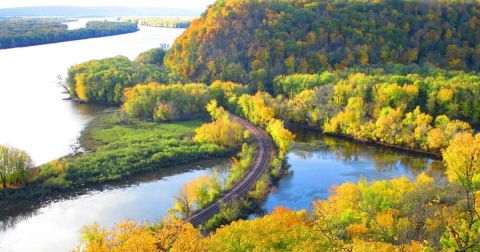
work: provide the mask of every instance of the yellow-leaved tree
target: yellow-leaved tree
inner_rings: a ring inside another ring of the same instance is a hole
[[[455,244],[456,251],[467,251],[471,249],[480,247],[480,205],[478,201],[480,192],[480,134],[474,135],[470,133],[459,133],[454,137],[449,146],[443,153],[443,157],[447,167],[446,172],[451,183],[459,185],[464,196],[464,201],[459,204],[460,211],[448,218],[448,227],[449,231],[446,240],[450,240],[450,244]]]
[[[244,129],[239,123],[235,121],[230,119],[229,112],[225,111],[223,107],[218,107],[216,100],[213,100],[205,106],[212,117],[213,121],[210,123],[204,124],[200,127],[195,130],[195,134],[194,141],[201,143],[211,143],[226,147],[233,147],[237,146],[244,140],[244,136],[249,135],[244,133]]]

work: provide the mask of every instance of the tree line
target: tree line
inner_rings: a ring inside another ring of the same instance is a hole
[[[120,57],[90,62],[72,67],[69,72],[69,83],[73,83],[70,89],[76,91],[76,96],[85,101],[89,99],[119,104],[123,102],[123,108],[129,116],[160,121],[169,121],[187,117],[198,112],[206,112],[205,108],[209,101],[213,99],[238,114],[269,131],[278,146],[283,146],[292,140],[292,136],[284,130],[283,122],[274,119],[280,119],[287,122],[321,129],[325,132],[353,137],[358,140],[376,142],[439,154],[457,133],[473,131],[471,126],[462,120],[478,124],[480,117],[480,105],[477,97],[480,91],[480,79],[476,73],[444,70],[430,66],[423,67],[415,66],[393,65],[383,68],[365,67],[323,72],[319,74],[297,74],[276,76],[273,83],[274,96],[266,92],[258,92],[252,96],[252,87],[231,82],[216,81],[209,86],[202,84],[163,84],[155,83],[136,85],[145,77],[134,72],[130,76],[128,70],[137,69],[162,69],[146,57],[140,57],[145,63],[136,63]],[[120,85],[119,78],[127,81]],[[140,64],[140,68],[135,68],[135,64]],[[112,76],[113,80],[109,80],[107,76]],[[209,126],[202,128],[206,131]]]
[[[345,106],[349,98],[357,96],[372,104],[367,110],[367,114],[377,116],[385,106],[389,106],[395,108],[402,107],[407,110],[411,110],[418,106],[424,111],[434,116],[445,114],[454,119],[461,119],[476,124],[480,119],[480,101],[476,98],[480,93],[480,77],[476,72],[450,71],[430,66],[387,65],[374,67],[357,67],[334,71],[327,71],[317,74],[297,74],[276,76],[273,85],[274,94],[281,94],[290,99],[311,99],[315,96],[326,96],[325,101],[331,110],[337,111]]]
[[[60,19],[34,18],[20,18],[18,19],[10,19],[0,20],[0,49],[29,46],[66,41],[108,36],[134,32],[138,31],[138,27],[136,23],[128,22],[90,21],[88,21],[85,28],[69,30],[67,25]]]
[[[389,72],[382,68],[349,69],[312,75],[298,74],[279,76],[274,80],[274,90],[278,95],[273,99],[269,94],[263,99],[270,102],[271,112],[289,122],[320,129],[327,133],[350,136],[358,140],[382,143],[440,154],[449,144],[456,134],[464,132],[472,132],[472,127],[460,118],[475,124],[479,122],[478,108],[480,107],[476,98],[479,92],[480,83],[477,74],[458,71],[445,71],[440,69],[427,67],[420,71],[418,67],[404,71],[407,66],[397,66],[395,72]]]
[[[166,28],[187,28],[190,24],[192,22],[193,18],[183,17],[133,17],[131,18],[123,18],[122,21],[133,22],[134,22],[141,26],[161,27]]]
[[[164,85],[157,83],[151,83],[144,85],[137,85],[131,88],[125,89],[125,101],[123,105],[124,111],[130,116],[136,118],[148,118],[160,121],[169,121],[181,118],[200,112],[205,111],[206,104],[210,101],[207,86],[204,84],[198,84],[192,83],[183,85],[179,84]]]

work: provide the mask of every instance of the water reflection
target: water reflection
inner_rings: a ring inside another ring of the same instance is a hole
[[[85,225],[89,225],[96,222],[103,226],[110,227],[123,219],[132,219],[140,222],[147,221],[155,221],[162,218],[172,206],[174,197],[178,192],[181,186],[194,178],[214,172],[224,174],[228,162],[224,160],[214,160],[207,162],[202,162],[196,165],[185,166],[162,170],[111,185],[88,189],[69,198],[59,198],[46,202],[30,202],[30,208],[27,202],[17,208],[18,214],[10,217],[8,213],[3,213],[4,218],[0,222],[0,251],[67,251],[73,248],[79,241],[81,228]],[[22,211],[18,211],[21,207],[25,207]]]
[[[442,162],[420,155],[398,151],[374,145],[368,145],[332,137],[324,136],[317,132],[303,131],[296,132],[297,140],[291,151],[287,156],[290,167],[289,174],[280,180],[268,198],[264,206],[266,212],[270,212],[278,205],[285,206],[294,209],[310,209],[312,201],[316,199],[325,199],[328,195],[330,189],[333,185],[337,185],[347,181],[355,182],[362,178],[369,180],[387,179],[395,177],[406,176],[413,179],[422,171],[436,178],[443,178],[442,167]]]
[[[443,163],[434,160],[423,155],[397,150],[376,145],[365,144],[339,138],[326,136],[314,131],[304,131],[300,132],[296,132],[296,144],[292,151],[296,155],[306,159],[311,158],[316,155],[317,158],[332,158],[333,154],[335,159],[345,162],[355,162],[369,161],[373,162],[375,170],[382,172],[386,172],[401,169],[405,169],[411,171],[412,175],[416,176],[422,172],[431,172],[430,175],[438,175],[443,168]]]

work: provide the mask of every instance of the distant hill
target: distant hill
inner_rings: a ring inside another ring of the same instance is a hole
[[[117,16],[199,16],[203,10],[199,9],[184,9],[162,8],[140,8],[118,7],[84,7],[62,6],[38,6],[34,7],[26,7],[8,8],[0,9],[0,17],[35,16],[33,17],[46,16],[82,17],[94,17]]]
[[[218,79],[260,85],[270,89],[273,78],[281,74],[304,73],[314,73],[325,70],[340,69],[347,67],[377,64],[432,64],[446,69],[480,70],[480,3],[472,1],[455,1],[451,0],[433,1],[417,1],[395,0],[375,1],[353,0],[308,0],[296,1],[274,0],[265,1],[251,0],[232,1],[226,0],[219,0],[207,10],[201,18],[194,20],[187,30],[179,37],[166,57],[164,64],[188,80],[208,83]]]

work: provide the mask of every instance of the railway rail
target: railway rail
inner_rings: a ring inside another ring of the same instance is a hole
[[[195,227],[207,221],[214,215],[220,211],[220,202],[228,203],[246,194],[255,184],[267,170],[271,159],[271,149],[272,143],[270,137],[266,132],[247,121],[231,113],[229,117],[242,125],[245,129],[249,130],[251,135],[255,137],[257,148],[255,159],[252,166],[247,173],[232,189],[227,192],[220,198],[206,207],[187,218],[186,221],[192,223]]]

